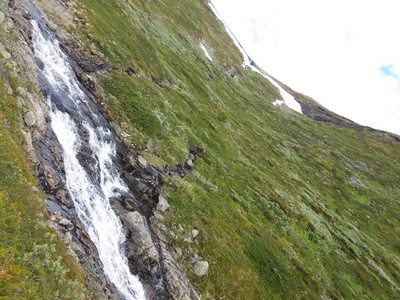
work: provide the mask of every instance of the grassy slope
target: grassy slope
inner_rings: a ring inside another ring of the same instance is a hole
[[[400,268],[400,223],[397,217],[400,212],[400,146],[390,137],[372,135],[369,131],[356,131],[314,121],[304,116],[288,114],[270,104],[279,96],[276,88],[257,74],[240,69],[241,57],[221,25],[200,0],[140,0],[134,1],[106,0],[81,0],[85,7],[81,22],[86,25],[81,31],[81,40],[92,54],[103,56],[114,69],[111,73],[97,76],[98,90],[115,121],[130,135],[130,141],[144,148],[150,138],[160,145],[156,154],[144,150],[142,154],[158,167],[183,162],[191,148],[199,146],[207,150],[196,163],[195,171],[184,179],[176,177],[165,178],[166,193],[172,205],[171,214],[166,214],[169,225],[178,232],[178,224],[183,224],[189,230],[194,227],[201,230],[200,244],[190,245],[180,241],[179,246],[196,248],[211,265],[208,275],[200,278],[192,276],[192,280],[205,299],[224,296],[228,299],[314,299],[323,296],[330,299],[371,298],[393,299],[399,294]],[[214,49],[215,62],[209,62],[198,45],[201,40]],[[348,184],[351,176],[361,180],[366,187]],[[130,67],[136,76],[129,76],[123,71]],[[228,75],[227,69],[236,72],[235,80]]]
[[[66,253],[67,249],[55,231],[48,226],[45,208],[41,203],[41,195],[37,187],[37,182],[33,176],[23,149],[24,139],[21,130],[21,115],[23,108],[18,105],[16,91],[18,87],[30,87],[28,83],[18,75],[18,67],[9,61],[4,61],[0,54],[0,197],[0,299],[84,299],[83,275],[74,259]],[[0,43],[13,43],[13,37],[3,32]],[[11,95],[7,92],[7,81],[15,93]],[[18,96],[25,97],[20,92]]]

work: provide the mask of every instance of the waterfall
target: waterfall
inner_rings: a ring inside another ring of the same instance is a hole
[[[45,26],[32,6],[28,2],[33,18],[31,22],[33,30],[32,41],[35,55],[45,64],[43,70],[38,70],[42,91],[46,99],[49,110],[50,124],[62,148],[66,179],[66,188],[71,196],[78,216],[96,247],[104,267],[104,273],[114,285],[124,299],[145,299],[144,289],[138,278],[130,273],[127,260],[124,254],[123,244],[125,240],[125,235],[120,221],[112,209],[109,202],[109,197],[118,197],[121,192],[130,192],[125,183],[121,180],[113,161],[116,151],[111,131],[107,127],[107,123],[95,107],[79,83],[71,67],[69,58],[61,49],[57,37]]]

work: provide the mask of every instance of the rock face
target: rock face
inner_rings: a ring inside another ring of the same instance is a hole
[[[45,165],[43,168],[43,170],[48,186],[51,190],[56,190],[60,183],[60,180],[57,175],[56,171],[49,165]]]
[[[131,232],[131,238],[135,245],[138,255],[141,255],[147,257],[152,261],[159,262],[159,257],[158,252],[153,242],[149,228],[146,218],[139,213],[140,212],[134,211],[136,212],[129,212],[125,214],[121,218],[123,222]]]
[[[197,293],[191,286],[188,278],[185,272],[183,267],[172,254],[172,249],[169,248],[166,242],[167,240],[159,228],[167,229],[155,218],[153,216],[151,219],[152,228],[154,233],[157,237],[160,250],[161,263],[161,267],[165,276],[166,283],[170,292],[174,299],[185,299],[200,300],[201,298]]]
[[[164,196],[160,195],[159,198],[159,200],[157,206],[157,210],[161,211],[162,212],[166,211],[170,206],[168,202],[167,201]]]

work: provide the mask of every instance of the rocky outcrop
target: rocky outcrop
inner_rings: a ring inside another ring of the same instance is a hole
[[[145,217],[135,210],[134,212],[129,212],[123,215],[121,218],[126,227],[128,228],[131,234],[131,239],[135,245],[134,250],[137,256],[142,256],[148,258],[152,262],[158,262],[160,258],[157,250],[152,238],[148,223]]]
[[[160,250],[161,262],[161,266],[165,276],[165,278],[168,288],[175,299],[188,300],[200,300],[200,297],[190,284],[189,280],[185,272],[182,264],[177,261],[182,254],[182,253],[177,254],[177,251],[168,247],[167,239],[160,228],[162,228],[164,232],[169,232],[169,234],[176,238],[172,231],[165,227],[162,222],[163,216],[155,214],[156,217],[152,217],[151,222],[153,231],[157,237]]]
[[[202,155],[205,150],[199,147],[190,150],[189,153],[188,157],[185,162],[184,164],[181,164],[170,166],[165,167],[163,172],[165,176],[178,176],[182,177],[182,178],[191,173],[194,167],[194,165],[197,159],[200,155]]]

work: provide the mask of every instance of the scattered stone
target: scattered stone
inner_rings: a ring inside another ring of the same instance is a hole
[[[188,294],[184,294],[181,298],[181,300],[191,300],[191,298]]]
[[[154,211],[154,218],[159,221],[163,221],[165,218],[162,213],[161,213],[158,211]]]
[[[72,251],[74,253],[79,257],[83,256],[85,253],[84,249],[76,243],[72,241],[69,243],[69,247]]]
[[[365,170],[369,170],[368,166],[365,162],[361,161],[360,161],[358,165],[358,167]]]
[[[30,111],[24,115],[23,118],[27,126],[31,127],[31,126],[35,125],[36,121],[36,117],[33,111]]]
[[[72,236],[70,232],[68,232],[70,231],[66,232],[64,236],[64,240],[67,245],[72,241]]]
[[[43,168],[45,177],[46,177],[46,180],[50,188],[50,189],[55,190],[58,186],[60,182],[60,180],[57,175],[56,171],[50,166],[49,165],[45,165]]]
[[[54,214],[54,216],[56,220],[60,220],[61,218],[61,213],[59,211],[55,211]]]
[[[60,189],[56,192],[55,197],[58,201],[59,201],[64,204],[68,204],[66,202],[66,195],[65,190],[61,189]]]
[[[21,96],[17,96],[17,107],[19,108],[23,108],[25,106],[25,102],[23,98]]]
[[[26,131],[22,130],[22,134],[25,140],[23,147],[24,150],[28,155],[31,161],[34,165],[37,165],[39,162],[37,155],[33,146],[32,137],[31,133]]]
[[[175,250],[178,256],[178,257],[182,257],[183,253],[181,248],[177,247],[176,246]]]
[[[63,226],[67,228],[68,229],[74,228],[73,227],[73,225],[71,221],[66,218],[61,218],[59,222],[58,223]]]
[[[138,156],[138,160],[140,165],[145,168],[149,165],[148,164],[147,160],[142,157],[143,156]]]
[[[185,236],[183,240],[185,242],[190,244],[194,242],[193,241],[191,237],[189,236]]]
[[[355,177],[351,177],[347,180],[347,184],[348,184],[359,187],[363,188],[367,188],[365,184],[359,179]]]
[[[188,160],[187,163],[188,166],[192,168],[194,165],[192,160]]]
[[[14,93],[12,88],[7,80],[6,79],[5,84],[7,90],[7,94],[9,95],[13,95],[13,93]]]
[[[157,206],[157,210],[158,210],[162,212],[166,211],[170,206],[170,205],[167,201],[164,196],[160,194],[159,196],[159,200]]]
[[[197,229],[193,229],[192,231],[192,235],[194,239],[195,238],[199,235],[199,231]]]
[[[149,139],[146,145],[147,149],[151,152],[153,153],[157,151],[158,151],[159,147],[159,144],[155,141],[153,139]]]
[[[206,261],[199,261],[194,264],[194,274],[197,276],[204,276],[207,272],[209,268],[209,263]]]

